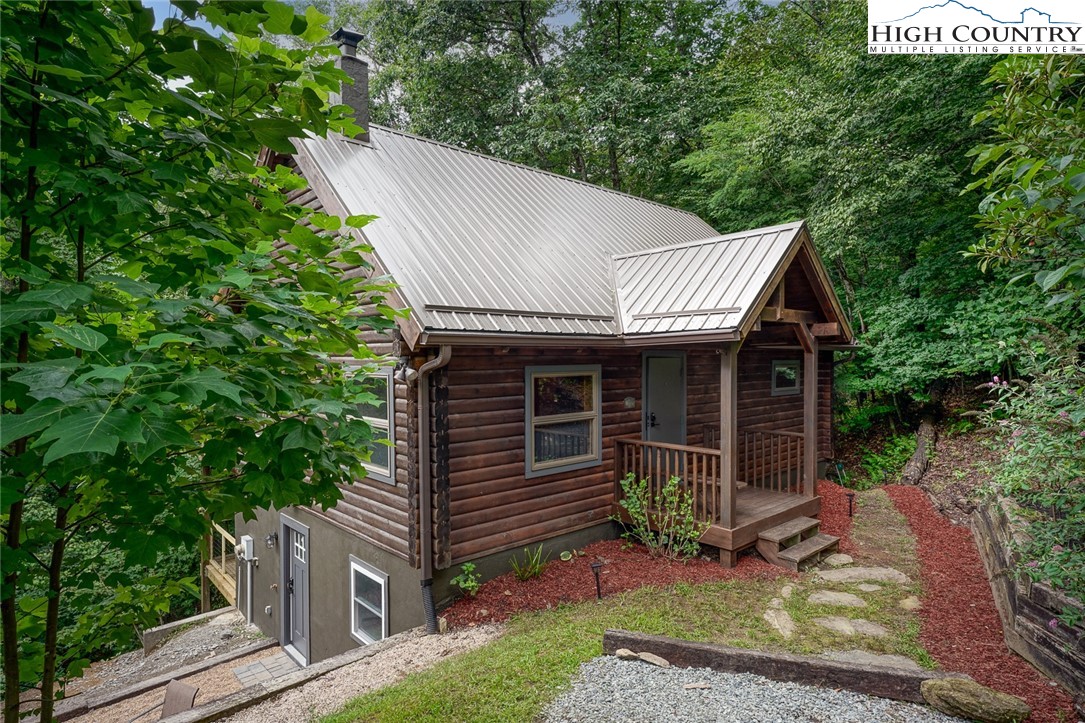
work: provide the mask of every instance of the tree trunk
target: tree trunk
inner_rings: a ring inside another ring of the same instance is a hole
[[[937,439],[937,433],[932,413],[923,417],[918,429],[916,449],[912,456],[906,464],[903,471],[901,480],[903,484],[915,485],[919,483],[929,467],[929,453],[934,449]]]

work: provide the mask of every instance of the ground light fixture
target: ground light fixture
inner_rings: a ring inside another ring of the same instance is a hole
[[[854,502],[855,494],[854,492],[847,492],[846,495],[848,502],[848,511],[849,517],[853,517],[853,506]]]
[[[597,561],[591,563],[590,566],[594,575],[597,596],[597,600],[601,600],[601,594],[600,571],[604,564],[605,563]]]

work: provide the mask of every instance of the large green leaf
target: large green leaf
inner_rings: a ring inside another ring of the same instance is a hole
[[[56,389],[64,386],[82,363],[80,359],[72,357],[66,359],[48,360],[21,365],[20,371],[10,377],[10,381],[25,385],[31,392],[43,389]]]
[[[174,421],[159,417],[145,416],[141,418],[140,430],[145,442],[132,444],[132,451],[138,462],[143,463],[158,451],[167,447],[186,448],[195,444],[192,436],[182,427]]]
[[[40,446],[53,442],[44,456],[44,463],[48,464],[67,455],[92,452],[99,452],[111,455],[115,454],[120,440],[130,444],[143,442],[139,417],[120,409],[108,409],[104,411],[94,410],[84,410],[61,418],[42,433],[35,446]]]
[[[178,395],[178,400],[183,403],[194,404],[202,404],[207,398],[208,393],[213,393],[231,400],[240,404],[242,388],[227,379],[225,373],[215,367],[184,374],[178,381],[171,385],[169,389]]]
[[[6,447],[14,441],[34,434],[44,429],[59,419],[65,410],[65,404],[57,399],[49,398],[39,401],[21,414],[7,413],[0,415],[0,447]]]
[[[77,323],[62,326],[54,323],[46,322],[39,322],[39,325],[51,332],[54,338],[74,348],[89,351],[96,351],[109,340],[105,335],[93,329]]]
[[[39,289],[28,291],[21,296],[20,300],[27,302],[41,302],[65,310],[78,303],[86,303],[91,300],[93,292],[88,285],[66,282],[52,282]]]

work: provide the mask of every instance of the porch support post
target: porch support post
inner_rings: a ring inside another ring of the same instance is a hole
[[[802,474],[803,478],[803,492],[806,497],[816,497],[816,488],[818,420],[818,340],[804,322],[795,325],[797,334],[804,353],[804,368],[803,386],[804,408],[804,450]]]
[[[735,528],[736,510],[737,455],[737,397],[738,359],[739,341],[725,345],[721,350],[720,380],[721,402],[720,434],[721,464],[720,468],[721,512],[721,526],[727,529]]]

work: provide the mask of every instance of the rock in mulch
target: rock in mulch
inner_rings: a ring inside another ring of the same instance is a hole
[[[907,584],[910,580],[905,574],[892,568],[884,567],[856,567],[831,570],[820,570],[815,573],[816,579],[831,582],[843,582],[847,583],[858,582],[892,582],[900,584]]]
[[[813,622],[829,630],[848,636],[886,637],[889,633],[883,626],[863,619],[852,619],[835,616],[814,618]]]
[[[832,591],[820,590],[814,592],[808,596],[808,602],[814,604],[844,607],[866,607],[867,603],[861,598],[851,593]]]
[[[905,515],[917,542],[924,593],[920,612],[920,643],[944,669],[968,674],[979,683],[1022,698],[1032,707],[1032,721],[1066,721],[1075,719],[1071,698],[1023,660],[1010,652],[1005,646],[1001,624],[985,571],[970,530],[966,527],[954,525],[935,510],[923,490],[914,487],[891,486],[884,488],[899,511]]]
[[[832,567],[840,567],[852,564],[854,560],[850,555],[839,553],[835,553],[825,558],[823,562]]]
[[[921,691],[925,700],[933,707],[948,714],[986,723],[1015,723],[1026,720],[1031,712],[1029,705],[1020,698],[993,690],[971,680],[947,678],[925,680],[921,685]]]
[[[796,626],[790,615],[785,610],[773,608],[766,611],[763,616],[767,623],[776,630],[786,639],[790,639],[796,630]]]
[[[867,666],[875,666],[914,670],[923,669],[916,662],[904,656],[889,654],[878,654],[860,650],[852,650],[848,651],[833,651],[825,653],[821,656],[826,659]]]

